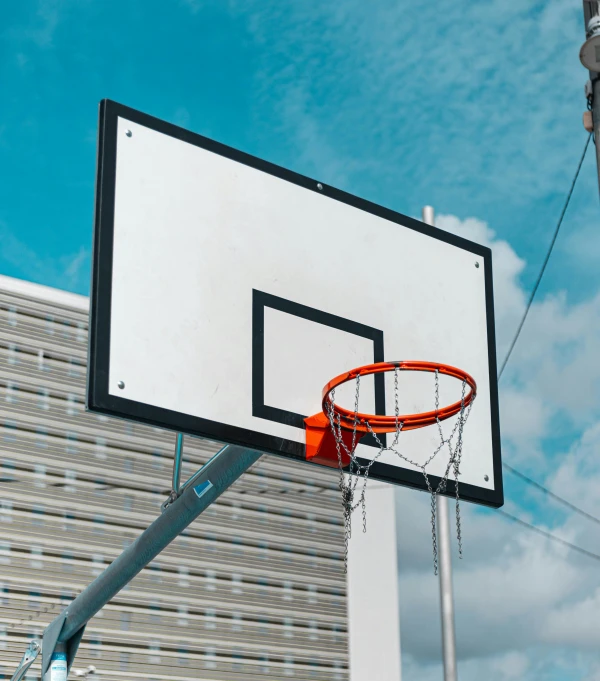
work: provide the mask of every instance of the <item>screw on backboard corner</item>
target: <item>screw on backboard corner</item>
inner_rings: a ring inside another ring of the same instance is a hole
[[[127,129],[125,133],[127,137],[132,137],[132,131]]]
[[[489,481],[489,477],[488,475],[484,475],[484,481],[488,482]]]
[[[475,267],[477,268],[481,267],[480,266],[479,262],[475,262]]]
[[[125,388],[125,384],[122,380],[117,383],[119,389],[123,389]]]

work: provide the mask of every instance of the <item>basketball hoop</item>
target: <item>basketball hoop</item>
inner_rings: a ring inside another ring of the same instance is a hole
[[[445,491],[451,468],[455,479],[457,532],[460,557],[462,552],[458,481],[463,442],[463,429],[471,410],[477,391],[476,382],[467,372],[445,364],[421,361],[401,361],[397,362],[382,362],[358,367],[336,377],[324,386],[322,396],[323,411],[305,419],[306,433],[306,460],[332,467],[338,467],[340,471],[340,488],[344,510],[346,547],[345,561],[347,566],[348,542],[351,535],[351,513],[361,505],[363,513],[363,531],[366,531],[366,512],[365,497],[369,471],[374,462],[386,451],[395,453],[399,458],[421,470],[431,497],[434,571],[437,575],[436,500],[437,494]],[[400,415],[398,397],[399,371],[433,372],[435,379],[435,410],[405,415]],[[394,371],[395,412],[393,416],[363,413],[359,411],[360,379],[364,376]],[[436,425],[439,429],[440,443],[425,463],[417,463],[397,450],[400,432]],[[462,381],[461,399],[445,407],[439,407],[439,374]],[[449,460],[437,489],[433,489],[426,469],[444,446],[448,446]],[[352,380],[356,381],[354,410],[346,409],[335,403],[335,390],[341,385]],[[361,464],[355,453],[360,439],[369,433],[373,437],[380,451],[366,464]],[[449,436],[444,436],[441,423],[458,414],[458,418]],[[386,433],[396,433],[391,445],[386,446],[377,435]],[[363,486],[358,502],[354,504],[354,495],[359,477],[363,477]],[[348,481],[343,477],[348,472]]]

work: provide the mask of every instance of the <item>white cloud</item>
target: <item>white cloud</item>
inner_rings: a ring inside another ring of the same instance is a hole
[[[571,667],[583,672],[596,655],[600,638],[597,613],[599,604],[598,565],[589,559],[579,558],[565,547],[527,532],[491,512],[482,515],[464,506],[464,525],[465,557],[463,561],[454,560],[454,588],[458,658],[460,677],[463,681],[504,681],[513,677],[536,681],[540,678],[536,663],[541,659],[558,666],[560,657],[565,651],[573,659],[579,656],[582,663]],[[422,502],[423,495],[403,491],[400,564],[401,635],[405,678],[430,678],[427,670],[437,666],[441,657],[438,583],[432,572],[427,503]],[[589,534],[582,526],[574,538],[576,543],[597,546],[600,533]],[[577,679],[581,675],[562,677]],[[561,528],[551,528],[556,534]]]
[[[600,640],[600,618],[598,614],[600,610],[600,586],[587,597],[574,603],[568,603],[550,613],[547,620],[543,624],[541,634],[542,638],[552,644],[564,645],[568,644],[578,648],[587,648],[593,651],[597,651]]]
[[[594,483],[600,475],[600,458],[598,454],[600,439],[600,422],[587,429],[579,440],[561,460],[557,469],[550,479],[553,488],[559,490],[568,490],[578,501],[578,505],[592,509],[596,508],[600,517],[600,495]]]
[[[62,20],[64,11],[73,0],[38,0],[34,12],[28,12],[29,21],[25,24],[11,28],[8,35],[24,44],[32,44],[36,47],[45,50],[54,47],[55,34]],[[20,52],[17,57],[20,65],[24,65],[28,60],[27,55]]]
[[[588,674],[583,681],[600,681],[600,662],[596,662],[593,667],[589,672],[589,676]]]
[[[6,224],[0,222],[0,262],[4,262],[19,269],[19,276],[29,280],[58,288],[80,293],[86,292],[89,284],[89,251],[82,246],[77,253],[56,258],[39,256],[38,252],[16,237]]]
[[[525,294],[520,283],[520,277],[525,267],[525,261],[519,257],[509,243],[504,240],[497,238],[495,232],[484,222],[475,218],[469,218],[461,220],[455,216],[447,215],[439,215],[436,221],[437,226],[444,230],[484,245],[492,249],[493,253],[493,263],[495,310],[497,332],[498,354],[499,358],[503,357],[507,350],[519,320],[525,308],[526,300]]]
[[[487,657],[483,659],[473,659],[461,664],[459,670],[459,678],[463,681],[510,681],[516,680],[521,681],[530,678],[527,674],[531,667],[531,661],[526,655],[519,653],[507,653],[500,655]],[[403,660],[403,679],[423,681],[438,681],[443,678],[443,669],[441,664],[430,664],[423,666],[410,659]],[[534,679],[539,681],[539,677]]]
[[[65,287],[70,291],[79,287],[82,277],[87,277],[89,270],[89,251],[82,246],[78,252],[72,256],[67,256],[60,260],[64,267]]]
[[[173,122],[177,125],[181,127],[190,127],[191,116],[188,109],[184,107],[178,107],[175,112],[173,118]]]
[[[296,167],[302,167],[304,172],[324,181],[336,178],[337,184],[346,185],[352,172],[356,172],[360,166],[360,161],[356,159],[339,157],[329,140],[318,119],[312,112],[312,104],[306,91],[300,83],[287,91],[286,97],[282,104],[281,113],[285,121],[295,121],[294,142],[296,147],[295,160]]]
[[[181,0],[181,4],[189,9],[192,14],[197,14],[201,10],[205,3],[201,0]]]
[[[499,658],[491,660],[491,669],[497,674],[498,678],[508,681],[512,679],[522,679],[530,666],[530,662],[525,654],[514,652],[510,652]]]
[[[502,432],[505,439],[513,443],[519,443],[519,449],[529,451],[528,459],[532,460],[542,455],[540,448],[540,442],[546,434],[548,424],[550,419],[551,411],[539,397],[522,391],[513,389],[509,388],[502,390],[501,415]]]

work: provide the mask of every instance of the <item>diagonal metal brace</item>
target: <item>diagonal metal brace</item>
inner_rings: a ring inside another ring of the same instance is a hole
[[[66,652],[68,669],[72,665],[87,622],[129,582],[178,536],[212,503],[262,456],[260,452],[229,444],[215,454],[211,460],[180,486],[177,478],[178,496],[150,526],[110,565],[49,624],[44,633],[42,645],[39,641],[32,641],[11,681],[20,681],[43,647],[42,680],[48,670],[54,653]]]
[[[90,619],[181,533],[212,503],[261,457],[263,453],[228,444],[222,449],[194,475],[181,486],[179,495],[150,526],[83,591],[67,607],[45,630],[43,644],[44,648],[42,678],[49,666],[52,654],[60,644],[65,644],[68,666],[72,664],[85,626]]]
[[[64,611],[57,616],[47,627],[43,634],[42,647],[42,681],[52,661],[52,654],[59,651],[66,653],[67,669],[69,671],[73,663],[85,629],[85,624],[71,635],[68,639],[61,639],[61,635],[69,614],[68,606]]]
[[[25,675],[40,653],[41,647],[41,642],[37,639],[32,639],[29,643],[29,645],[23,656],[21,661],[15,672],[11,678],[11,681],[20,681]]]

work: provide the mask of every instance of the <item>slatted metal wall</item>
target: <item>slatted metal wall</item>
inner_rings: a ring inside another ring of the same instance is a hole
[[[346,597],[343,569],[343,533],[336,473],[265,456],[256,465],[89,623],[73,670],[97,669],[87,678],[114,679],[249,681],[272,679],[311,679],[345,681],[348,677]],[[0,284],[0,678],[10,678],[30,638],[41,634],[45,625],[155,518],[169,489],[175,435],[170,432],[84,412],[84,396],[87,344],[87,312],[58,298],[35,296],[35,285],[16,287]],[[215,443],[186,437],[183,476],[191,474],[219,448]],[[39,678],[39,668],[35,666],[27,678]]]

